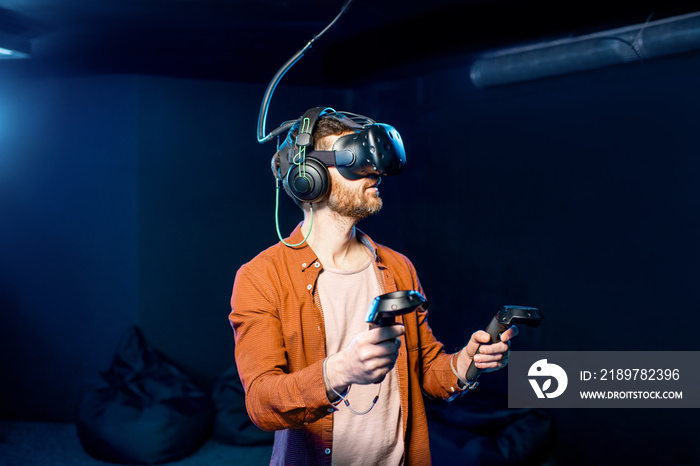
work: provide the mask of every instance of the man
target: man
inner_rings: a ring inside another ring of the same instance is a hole
[[[508,341],[518,333],[515,326],[502,334],[502,342],[488,345],[490,338],[485,331],[474,332],[465,348],[455,354],[446,354],[441,343],[434,338],[427,321],[427,311],[422,309],[397,318],[397,325],[370,329],[364,318],[369,305],[377,295],[399,290],[423,291],[412,263],[404,256],[374,242],[355,227],[358,221],[379,211],[383,205],[378,189],[381,178],[373,174],[357,179],[346,179],[331,165],[329,194],[312,204],[296,199],[304,214],[304,220],[287,239],[261,253],[238,270],[233,290],[230,319],[236,338],[236,360],[246,395],[246,407],[253,422],[263,430],[276,431],[271,464],[406,465],[430,464],[427,421],[422,396],[449,399],[468,389],[462,379],[472,361],[483,371],[497,370],[507,363]],[[359,130],[333,115],[319,118],[313,129],[313,150],[331,150],[338,139]],[[279,151],[274,160],[273,167],[279,167]]]

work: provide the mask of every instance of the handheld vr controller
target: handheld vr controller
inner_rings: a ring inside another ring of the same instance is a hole
[[[376,297],[372,302],[368,310],[365,320],[369,325],[370,329],[378,327],[390,326],[396,323],[395,316],[411,313],[421,307],[427,309],[430,305],[421,294],[413,290],[407,290],[403,291],[390,292]],[[375,383],[379,383],[385,379],[383,378]]]
[[[370,328],[381,326],[389,326],[395,324],[395,316],[409,313],[414,311],[421,307],[427,309],[430,305],[421,294],[413,290],[406,290],[387,293],[376,297],[371,304],[366,315],[365,321],[370,324]]]
[[[523,324],[527,326],[534,327],[538,326],[544,318],[539,309],[531,307],[515,306],[504,306],[492,319],[486,329],[491,338],[491,343],[495,343],[500,341],[500,334],[515,324]],[[481,372],[472,361],[467,371],[466,380],[471,383],[475,382]]]

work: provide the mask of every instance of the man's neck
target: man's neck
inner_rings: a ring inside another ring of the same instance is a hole
[[[302,232],[305,236],[310,226],[312,230],[307,240],[309,245],[317,255],[324,267],[343,270],[354,270],[366,263],[367,257],[364,248],[358,240],[356,234],[356,220],[348,217],[341,216],[331,210],[326,206],[314,206],[313,213],[313,225],[309,210],[305,209],[305,214]]]

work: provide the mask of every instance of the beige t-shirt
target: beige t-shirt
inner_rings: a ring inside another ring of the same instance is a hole
[[[403,464],[404,446],[398,377],[395,366],[385,377],[381,384],[352,385],[347,394],[347,399],[354,411],[365,412],[379,392],[379,398],[373,409],[366,415],[355,415],[342,402],[337,405],[338,410],[333,415],[333,440],[332,463],[339,466],[398,465]],[[326,351],[329,356],[347,347],[355,336],[368,328],[365,318],[370,303],[382,292],[370,256],[367,263],[357,270],[347,271],[324,268],[318,279],[318,290],[323,312],[326,334]]]

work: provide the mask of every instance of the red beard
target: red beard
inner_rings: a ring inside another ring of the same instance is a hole
[[[328,205],[331,210],[343,216],[352,218],[358,221],[376,213],[380,211],[384,203],[379,195],[378,190],[370,190],[369,188],[377,186],[380,180],[376,178],[365,178],[361,184],[350,185],[343,179],[337,179],[342,176],[334,172],[331,176],[331,191],[328,201]]]

